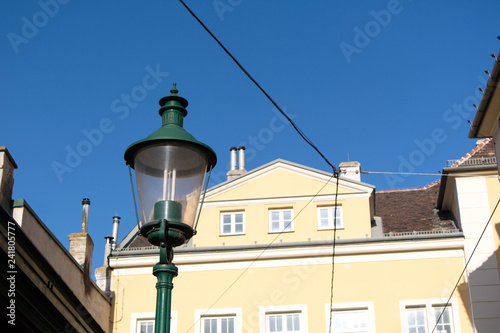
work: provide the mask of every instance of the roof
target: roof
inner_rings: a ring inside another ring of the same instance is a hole
[[[437,202],[437,206],[440,210],[443,206],[443,202],[445,195],[446,189],[454,185],[449,185],[448,182],[454,183],[454,178],[449,176],[454,173],[455,175],[467,172],[471,172],[493,170],[497,170],[497,165],[494,140],[490,138],[485,139],[476,141],[476,146],[471,151],[461,158],[457,160],[448,161],[447,165],[442,172],[441,183]]]
[[[489,78],[483,91],[484,91],[483,96],[480,102],[475,116],[468,134],[468,138],[475,138],[492,137],[494,133],[495,128],[497,128],[498,120],[500,116],[499,110],[500,100],[500,94],[497,88],[500,82],[500,51],[497,57],[495,57],[495,62],[492,69],[489,74]]]
[[[485,165],[491,158],[495,158],[495,148],[494,139],[489,138],[482,140],[478,140],[476,143],[476,147],[460,159],[454,161],[446,166],[453,167],[459,167],[477,165]],[[475,161],[473,164],[473,160]]]
[[[440,181],[437,181],[425,187],[412,189],[382,191],[376,192],[375,201],[375,215],[381,217],[384,233],[396,233],[405,232],[456,229],[450,213],[437,210],[436,202],[438,197]]]

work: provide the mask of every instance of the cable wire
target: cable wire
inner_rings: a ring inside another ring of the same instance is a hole
[[[137,210],[137,206],[136,202],[135,193],[133,182],[133,176],[132,178],[131,168],[129,164],[128,166],[129,174],[131,183],[132,193],[134,203],[134,207],[137,223],[138,230],[140,230],[140,222]]]
[[[249,73],[240,63],[229,51],[217,38],[208,28],[196,15],[184,2],[183,0],[179,0],[182,4],[188,11],[199,23],[205,30],[220,46],[226,53],[236,64],[247,76],[261,91],[269,100],[283,116],[287,119],[296,131],[302,138],[307,143],[315,150],[332,169],[335,173],[336,167],[330,163],[330,162],[318,148],[292,120],[279,106],[273,99],[261,86]]]
[[[469,259],[467,260],[466,264],[455,285],[446,303],[443,307],[443,309],[431,333],[435,333],[434,332],[438,325],[443,315],[446,308],[449,304],[451,299],[461,280],[463,276],[466,271],[469,264],[482,238],[487,229],[500,202],[500,198],[496,204],[494,209],[491,214],[478,240],[473,250],[470,255]]]
[[[236,278],[221,294],[209,307],[206,311],[205,314],[217,304],[217,303],[241,278],[260,258],[283,233],[288,227],[292,223],[296,220],[296,219],[302,212],[319,194],[330,182],[336,175],[335,172],[313,196],[306,204],[280,232],[276,234],[272,241],[261,251],[254,260],[252,260],[248,267],[243,270]],[[186,332],[188,332],[199,322],[200,318],[198,318],[195,322]],[[336,197],[338,196],[338,176],[337,179],[337,188]],[[334,245],[335,243],[335,237],[334,239]],[[337,202],[336,198],[335,202]]]
[[[335,195],[334,216],[333,222],[334,222],[333,245],[332,261],[331,284],[330,306],[329,331],[331,333],[332,331],[332,319],[333,313],[332,309],[334,293],[334,286],[335,264],[335,257],[336,239],[337,223],[336,225],[337,205],[338,193],[339,183],[339,179],[340,177],[338,173],[336,177],[337,178],[336,191]]]
[[[484,174],[459,173],[422,173],[400,172],[393,172],[387,171],[389,172],[377,171],[361,171],[362,174],[383,174],[398,175],[402,175],[423,176],[433,176],[454,177],[472,177],[483,176]]]

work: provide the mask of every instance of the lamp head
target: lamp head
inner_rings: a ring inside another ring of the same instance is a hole
[[[183,128],[183,119],[187,114],[187,100],[177,95],[178,91],[175,84],[170,95],[162,98],[159,102],[161,106],[159,112],[162,118],[162,126],[147,137],[132,144],[126,149],[124,157],[127,164],[135,170],[141,220],[141,233],[149,239],[153,244],[157,245],[156,235],[159,223],[163,220],[167,220],[169,237],[173,246],[178,246],[188,241],[192,237],[194,221],[206,172],[212,169],[216,163],[216,154],[209,146],[197,140]]]

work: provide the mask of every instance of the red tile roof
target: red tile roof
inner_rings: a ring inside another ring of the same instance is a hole
[[[376,192],[375,199],[375,215],[381,217],[384,233],[392,233],[449,229],[456,229],[449,212],[440,212],[436,209],[436,205],[439,189],[440,181],[437,181],[425,187],[413,189],[384,191]]]

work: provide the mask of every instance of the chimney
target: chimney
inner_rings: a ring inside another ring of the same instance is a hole
[[[110,289],[111,281],[111,271],[108,264],[108,257],[111,252],[112,242],[113,236],[106,236],[105,238],[106,240],[104,258],[104,263],[102,267],[96,268],[95,273],[96,284],[107,296],[111,298],[112,294]]]
[[[361,181],[360,176],[361,172],[360,163],[356,161],[351,161],[353,162],[343,162],[339,164],[340,174],[343,178],[345,178],[360,182]]]
[[[90,274],[91,270],[93,247],[93,242],[91,238],[87,233],[88,215],[88,209],[90,204],[90,200],[87,197],[82,200],[83,209],[82,220],[82,232],[78,233],[73,233],[68,236],[70,243],[70,247],[69,252],[83,269],[83,281],[85,288],[86,293],[90,293],[91,281]]]
[[[84,266],[87,262],[87,257],[92,258],[93,243],[90,237],[87,232],[88,216],[88,210],[90,203],[90,199],[86,198],[82,200],[83,207],[82,224],[82,231],[79,233],[73,233],[68,236],[70,243],[70,253],[80,265]],[[90,265],[90,262],[87,263]]]
[[[238,149],[239,153],[239,170],[246,172],[245,167],[245,148],[244,146],[240,146]]]
[[[120,217],[118,216],[114,216],[113,219],[113,228],[112,232],[111,249],[113,250],[116,248],[118,236],[118,231],[119,227]]]
[[[236,154],[237,148],[233,146],[233,147],[230,148],[230,170],[236,170],[237,168],[237,152]]]
[[[6,147],[2,146],[0,149],[0,204],[7,210],[12,214],[12,208],[10,208],[10,202],[12,198],[12,194],[14,181],[13,174],[14,169],[17,169],[17,165],[10,154]]]
[[[84,198],[82,201],[83,208],[82,219],[82,227],[81,232],[83,233],[87,233],[88,219],[89,213],[89,209],[90,201],[88,198]]]
[[[111,236],[106,236],[105,239],[106,241],[105,246],[104,261],[103,265],[106,266],[108,266],[108,256],[111,254],[112,248],[113,237]]]
[[[240,176],[246,173],[245,164],[245,147],[241,146],[239,148],[233,147],[230,148],[230,169],[227,174],[228,180],[231,180]],[[237,168],[237,151],[238,149],[239,161],[239,168]]]

